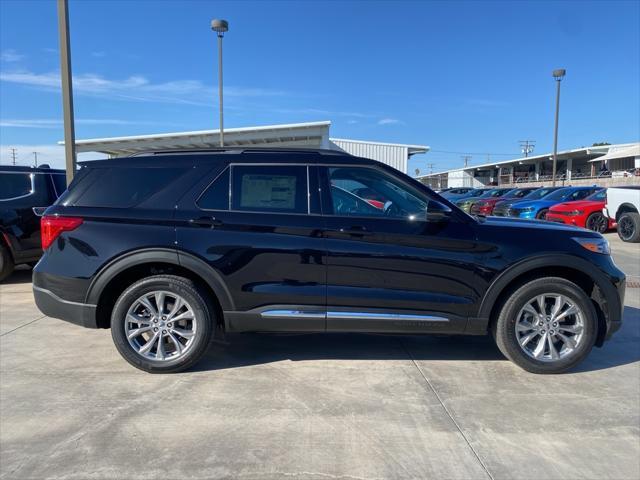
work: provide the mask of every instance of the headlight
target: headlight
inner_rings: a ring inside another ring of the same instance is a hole
[[[576,216],[581,215],[585,212],[584,211],[578,210],[568,211],[567,214],[569,216]]]
[[[584,248],[592,252],[608,255],[610,254],[610,248],[609,243],[606,239],[602,238],[575,237],[574,237],[571,238]]]

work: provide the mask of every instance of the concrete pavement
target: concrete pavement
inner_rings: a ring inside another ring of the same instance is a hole
[[[640,479],[640,288],[628,288],[624,326],[604,348],[595,350],[575,372],[553,376],[535,376],[521,370],[503,358],[489,338],[364,335],[236,335],[228,345],[216,345],[196,370],[176,375],[149,375],[131,368],[115,351],[108,331],[88,330],[42,316],[32,302],[29,271],[24,270],[0,287],[0,479],[52,478],[304,478],[429,478],[476,479],[583,478]],[[624,244],[609,234],[616,262],[634,279],[640,282],[640,245]]]

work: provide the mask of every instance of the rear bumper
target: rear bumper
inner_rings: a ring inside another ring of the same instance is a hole
[[[33,285],[33,291],[35,302],[40,311],[47,316],[64,320],[74,324],[89,328],[97,328],[96,311],[96,305],[92,305],[65,300],[59,297],[49,290]]]

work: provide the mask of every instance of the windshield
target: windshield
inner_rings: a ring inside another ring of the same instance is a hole
[[[573,189],[567,188],[562,188],[550,194],[545,198],[548,200],[561,200],[565,199],[571,195],[574,191]]]
[[[585,198],[585,200],[596,201],[606,201],[606,190],[601,190]]]
[[[484,194],[480,195],[480,198],[491,198],[500,197],[504,195],[506,193],[510,191],[510,189],[506,189],[502,188],[500,189],[491,189],[485,192]]]
[[[559,189],[555,188],[541,188],[531,192],[523,197],[529,200],[534,200],[542,198]]]

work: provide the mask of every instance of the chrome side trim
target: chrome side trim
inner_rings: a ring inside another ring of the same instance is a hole
[[[305,318],[326,319],[326,313],[319,311],[286,310],[282,309],[277,310],[268,310],[261,312],[261,317],[266,318]]]
[[[314,310],[307,311],[303,310],[273,309],[275,310],[266,310],[260,313],[261,317],[266,318],[309,318],[320,319],[369,320],[406,321],[435,322],[449,322],[448,318],[429,315],[412,314],[392,313],[359,312],[337,311],[331,311],[325,312]]]
[[[449,322],[449,319],[442,317],[428,315],[410,314],[388,313],[358,312],[331,311],[327,312],[327,319],[356,319],[379,320],[388,320],[392,321],[405,320],[417,321],[436,322]]]

